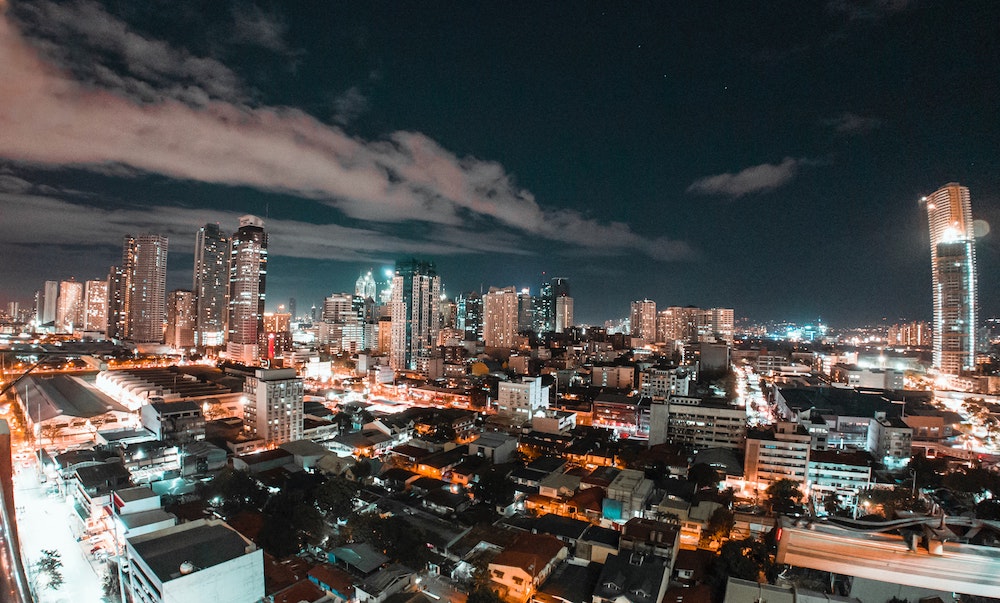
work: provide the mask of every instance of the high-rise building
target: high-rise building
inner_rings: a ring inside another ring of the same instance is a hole
[[[705,342],[721,342],[732,343],[734,331],[734,310],[730,308],[713,308],[700,311],[697,317],[697,324],[698,340]]]
[[[376,293],[376,283],[371,270],[361,274],[356,281],[355,288],[355,295],[368,299],[377,300]]]
[[[295,369],[257,369],[253,376],[247,377],[244,387],[246,402],[244,408],[244,424],[254,436],[264,440],[265,446],[278,445],[290,441],[302,439],[303,426],[304,386],[302,378],[297,376]]]
[[[218,224],[209,223],[199,229],[196,238],[194,261],[193,293],[196,299],[196,313],[195,346],[222,346],[226,334],[227,302],[229,279],[230,241]]]
[[[460,330],[464,330],[466,339],[473,340],[478,340],[482,338],[483,322],[483,308],[482,297],[479,292],[473,291],[459,295],[456,299],[456,327]]]
[[[524,288],[518,294],[518,332],[525,332],[534,330],[535,322],[535,313],[537,306],[536,298],[531,295],[528,288]]]
[[[165,337],[165,343],[179,349],[184,348],[192,348],[195,344],[195,335],[197,306],[195,295],[192,291],[182,290],[174,290],[169,293],[167,307],[167,327]]]
[[[290,314],[292,322],[297,320],[297,303],[295,297],[290,297],[288,304],[288,313]]]
[[[159,343],[163,341],[166,295],[166,277],[168,242],[167,237],[153,234],[146,234],[137,236],[127,235],[124,239],[123,248],[124,314],[126,319],[124,338],[139,343]]]
[[[108,280],[89,280],[85,283],[83,327],[85,331],[94,331],[105,332],[107,327],[108,307]]]
[[[396,370],[416,370],[420,358],[429,358],[438,338],[439,324],[438,300],[440,293],[440,281],[433,263],[414,259],[397,263],[391,287],[391,339],[390,366]]]
[[[229,283],[227,337],[227,355],[231,360],[246,365],[256,365],[259,357],[258,336],[263,330],[263,321],[267,267],[267,235],[263,228],[263,222],[258,216],[246,215],[240,218],[240,228],[232,235],[229,268]]]
[[[977,281],[973,223],[969,189],[956,183],[950,183],[924,198],[928,215],[931,249],[933,316],[933,366],[943,373],[956,375],[965,370],[972,370],[975,366],[977,308]]]
[[[656,322],[657,318],[656,307],[656,302],[648,299],[644,299],[639,301],[632,301],[631,306],[630,320],[631,336],[641,338],[649,342],[653,342],[656,338]]]
[[[60,282],[56,321],[56,332],[71,333],[76,329],[81,327],[83,322],[83,283],[72,280]]]
[[[573,309],[573,298],[571,298],[569,280],[566,278],[557,277],[552,279],[549,284],[549,292],[551,296],[551,330],[557,333],[561,333],[565,332],[574,324]]]
[[[38,319],[40,325],[55,324],[57,319],[58,300],[59,292],[59,281],[45,281],[40,308],[41,310]]]
[[[110,266],[108,277],[108,304],[106,334],[109,339],[121,340],[125,338],[127,319],[125,304],[127,283],[123,268],[119,266]]]
[[[518,331],[519,303],[517,290],[513,286],[504,288],[491,287],[483,297],[483,312],[484,316],[483,337],[484,343],[487,348],[514,348],[516,336]]]

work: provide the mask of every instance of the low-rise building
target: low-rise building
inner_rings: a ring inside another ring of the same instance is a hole
[[[509,603],[522,603],[527,600],[537,587],[545,581],[557,565],[568,557],[568,549],[563,542],[552,536],[536,534],[524,533],[508,546],[489,563],[488,568],[491,585]]]
[[[154,603],[174,601],[211,601],[215,603],[243,603],[261,600],[265,595],[263,551],[220,520],[202,519],[126,539],[122,581],[127,596],[135,603]]]

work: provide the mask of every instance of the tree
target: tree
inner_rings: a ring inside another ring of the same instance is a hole
[[[515,488],[513,483],[500,471],[494,466],[480,476],[480,480],[473,486],[474,493],[481,500],[495,506],[500,505],[506,506],[513,501]]]
[[[230,515],[234,514],[247,507],[259,509],[267,502],[267,492],[248,471],[240,471],[230,468],[225,468],[206,486],[206,497],[209,501],[222,506],[225,513]]]
[[[720,547],[719,554],[713,562],[709,580],[718,596],[724,593],[728,579],[732,577],[755,582],[766,581],[774,572],[774,565],[768,545],[760,540],[751,537],[740,540],[729,540]]]
[[[63,565],[59,551],[52,549],[43,549],[41,558],[35,563],[34,567],[39,577],[44,577],[46,580],[46,587],[51,590],[57,590],[63,585],[64,581],[62,570]]]
[[[50,443],[54,443],[56,438],[59,436],[63,429],[61,425],[49,423],[41,425],[40,434],[43,440],[49,438]]]
[[[895,519],[899,511],[907,511],[924,512],[928,510],[922,498],[915,498],[912,494],[911,488],[907,486],[898,486],[891,490],[881,489],[870,489],[862,492],[859,498],[865,516],[879,516],[885,519]]]
[[[314,491],[313,495],[316,506],[324,515],[340,518],[349,514],[354,508],[355,487],[345,479],[338,477],[330,477]]]
[[[709,540],[727,540],[735,524],[734,513],[726,507],[718,507],[708,519],[705,535]]]
[[[504,603],[504,599],[499,596],[496,592],[486,587],[477,587],[468,593],[467,603]]]
[[[790,513],[800,510],[800,504],[804,496],[797,481],[785,478],[772,482],[767,488],[765,492],[768,497],[769,502],[772,512],[781,513]]]
[[[105,598],[109,603],[121,603],[121,595],[120,578],[117,563],[110,563],[105,566],[105,571],[102,580],[102,587]]]

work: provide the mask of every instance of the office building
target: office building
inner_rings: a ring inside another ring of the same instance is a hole
[[[491,287],[483,297],[483,337],[484,345],[488,348],[513,348],[518,331],[519,306],[518,293],[514,287],[499,288]]]
[[[428,359],[437,341],[440,322],[438,310],[438,301],[440,294],[440,281],[433,263],[413,259],[397,263],[391,287],[391,337],[390,366],[395,370],[416,370],[420,359]]]
[[[244,424],[253,436],[264,441],[265,446],[277,445],[302,438],[304,411],[304,389],[303,380],[297,376],[295,369],[257,369],[253,376],[248,376],[243,387],[246,400],[244,408]]]
[[[355,295],[367,299],[377,300],[377,286],[371,270],[369,270],[358,277],[355,284]]]
[[[125,272],[121,266],[110,266],[108,277],[108,304],[106,334],[109,339],[124,339],[127,321],[127,316],[125,310],[126,286]]]
[[[646,299],[639,301],[633,301],[631,304],[630,323],[631,327],[631,335],[642,339],[648,342],[652,342],[656,340],[656,328],[657,318],[656,305],[655,301]]]
[[[83,311],[83,327],[85,331],[105,333],[107,327],[108,307],[108,280],[90,280],[85,283]]]
[[[227,339],[227,355],[230,360],[249,366],[256,365],[259,357],[258,336],[263,330],[263,321],[267,267],[267,238],[261,218],[251,215],[240,217],[240,227],[232,236],[230,249]]]
[[[502,415],[532,418],[536,412],[549,408],[549,386],[543,386],[541,377],[524,377],[521,382],[513,382],[501,381],[498,385],[497,412]]]
[[[163,339],[166,297],[166,278],[168,243],[167,237],[153,234],[144,234],[137,236],[128,235],[124,238],[123,249],[123,310],[125,321],[125,338],[136,343],[161,343]]]
[[[196,320],[197,307],[195,295],[192,291],[182,290],[174,290],[169,293],[167,308],[167,328],[165,338],[165,343],[175,348],[181,349],[194,347],[195,343]]]
[[[225,323],[227,316],[227,298],[229,283],[230,240],[223,232],[219,225],[210,223],[200,228],[196,236],[194,267],[193,290],[196,300],[196,314],[195,345],[202,347],[214,347],[223,345],[226,332]]]
[[[968,188],[955,183],[950,183],[924,198],[927,210],[931,248],[933,314],[933,366],[943,373],[955,375],[975,367],[977,309],[977,281],[973,222]]]
[[[565,296],[559,296],[554,298],[554,320],[553,329],[555,333],[563,333],[568,331],[574,324],[574,299],[567,295]]]
[[[71,333],[83,325],[83,283],[72,280],[60,282],[56,319],[56,332]]]
[[[464,331],[466,339],[475,341],[482,338],[483,324],[483,305],[481,293],[473,291],[459,295],[456,300],[456,327],[460,330]]]

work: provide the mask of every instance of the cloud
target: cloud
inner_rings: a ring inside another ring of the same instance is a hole
[[[152,40],[130,30],[124,22],[108,14],[97,4],[88,0],[66,3],[58,3],[43,0],[32,3],[19,3],[11,7],[9,14],[43,54],[58,67],[69,72],[82,83],[119,93],[139,102],[155,103],[171,99],[202,107],[212,100],[246,101],[249,96],[238,76],[218,60],[194,56],[185,50],[175,48],[160,40]]]
[[[850,112],[846,112],[836,117],[822,120],[822,124],[832,128],[837,134],[852,135],[858,135],[865,134],[880,127],[883,123],[881,119],[861,116]]]
[[[755,193],[763,192],[779,188],[794,178],[800,166],[808,161],[804,159],[798,159],[787,157],[777,164],[762,164],[746,168],[737,173],[727,173],[701,178],[692,183],[687,189],[688,193],[725,196],[736,198]]]
[[[352,122],[359,116],[368,110],[368,100],[361,92],[357,86],[353,86],[333,100],[334,115],[332,120],[339,125],[345,126]]]
[[[136,35],[88,2],[56,6],[43,1],[37,10],[52,17],[62,27],[75,20],[75,29],[87,36],[105,35],[107,39],[93,42],[129,58],[128,75],[117,81],[108,73],[81,83],[62,52],[46,52],[45,57],[57,57],[54,65],[42,59],[7,18],[0,20],[0,129],[0,156],[18,161],[51,166],[74,166],[106,172],[137,170],[208,183],[245,186],[291,194],[335,207],[351,218],[382,224],[420,223],[424,229],[441,226],[463,229],[468,236],[489,237],[496,228],[512,231],[523,240],[540,238],[608,254],[639,252],[661,261],[689,258],[691,251],[683,242],[639,236],[627,224],[598,222],[573,210],[544,208],[496,162],[456,156],[419,132],[396,132],[381,140],[365,141],[293,108],[271,107],[252,108],[232,100],[238,87],[230,71],[220,64]],[[188,78],[191,94],[177,95],[175,78]],[[225,82],[213,89],[207,85],[216,73]],[[195,103],[189,99],[196,89],[203,93]]]
[[[251,4],[247,5],[237,5],[232,8],[232,14],[234,22],[233,41],[241,44],[257,46],[282,54],[289,54],[289,48],[285,40],[288,26],[278,15],[266,13],[258,7]]]
[[[912,4],[912,0],[830,0],[826,5],[828,12],[847,16],[851,20],[877,20],[892,14],[904,11]]]

